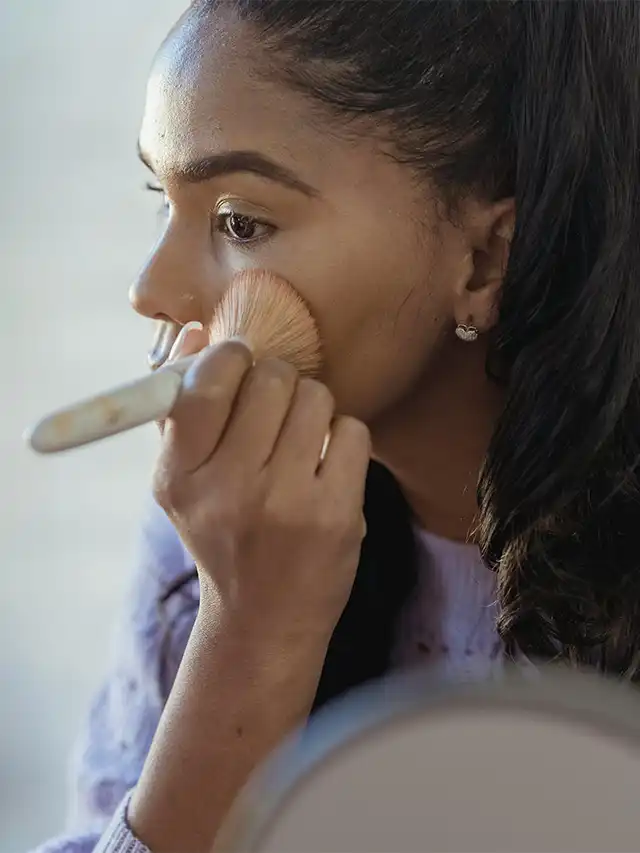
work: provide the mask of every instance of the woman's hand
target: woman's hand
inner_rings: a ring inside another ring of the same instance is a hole
[[[225,623],[250,632],[262,642],[327,641],[347,599],[353,581],[364,530],[362,510],[370,448],[367,427],[352,418],[335,417],[333,397],[325,386],[310,379],[300,379],[294,368],[280,361],[259,361],[254,367],[249,349],[237,340],[205,349],[184,379],[182,395],[165,427],[155,479],[155,497],[168,514],[198,564],[204,596],[209,589],[217,597]],[[323,445],[329,432],[331,437],[322,462]]]
[[[273,360],[253,365],[250,350],[238,341],[203,350],[184,380],[184,390],[165,424],[154,492],[197,562],[201,584],[200,609],[182,664],[128,812],[133,831],[156,853],[209,853],[228,809],[252,770],[284,737],[305,720],[311,707],[332,630],[347,600],[355,574],[364,528],[362,512],[365,477],[369,460],[369,437],[365,426],[351,419],[335,417],[333,398],[322,384],[298,377],[293,368]],[[321,462],[326,434],[332,436]]]

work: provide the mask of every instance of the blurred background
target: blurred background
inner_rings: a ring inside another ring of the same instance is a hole
[[[158,43],[187,4],[186,0],[115,0],[94,4],[79,0],[0,0],[0,238],[2,314],[6,323],[1,339],[0,465],[3,473],[0,521],[0,853],[19,853],[63,828],[67,757],[76,731],[106,664],[111,626],[124,592],[156,444],[153,427],[60,457],[36,458],[24,448],[21,436],[25,426],[49,410],[144,372],[150,327],[127,307],[127,288],[156,236],[156,199],[143,194],[144,170],[136,161],[135,146],[147,72]]]

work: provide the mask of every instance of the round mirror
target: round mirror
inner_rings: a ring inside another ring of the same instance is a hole
[[[510,675],[501,683],[443,689],[419,674],[393,677],[353,694],[317,715],[300,737],[285,745],[252,779],[235,806],[224,831],[221,848],[232,853],[419,853],[471,852],[539,853],[640,851],[640,697],[634,690],[591,676],[552,670],[538,676]]]

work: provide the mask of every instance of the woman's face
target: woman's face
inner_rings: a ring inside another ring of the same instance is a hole
[[[260,42],[247,27],[228,16],[205,24],[188,15],[162,47],[151,76],[140,137],[141,154],[166,196],[167,212],[163,233],[132,291],[133,304],[142,314],[183,323],[194,320],[207,324],[234,274],[245,268],[266,268],[286,278],[304,298],[318,322],[326,360],[323,379],[334,393],[340,411],[357,416],[370,424],[418,386],[438,346],[454,325],[454,292],[468,272],[469,254],[461,231],[442,215],[433,192],[383,151],[364,125],[349,135],[339,133],[317,105],[301,95],[267,79],[261,70]]]

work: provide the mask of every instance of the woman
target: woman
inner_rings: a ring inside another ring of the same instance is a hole
[[[507,658],[559,658],[634,679],[638,673],[640,588],[636,542],[640,448],[640,231],[640,7],[633,2],[295,2],[291,0],[202,0],[187,12],[160,50],[150,81],[139,149],[167,203],[166,231],[131,293],[137,311],[166,322],[154,359],[161,361],[180,327],[195,319],[206,325],[233,274],[245,267],[267,268],[287,278],[308,303],[321,328],[326,359],[322,383],[299,379],[292,368],[273,361],[255,365],[241,341],[209,349],[196,333],[182,341],[180,352],[203,350],[165,431],[154,491],[191,557],[163,525],[151,530],[115,673],[98,700],[80,754],[80,798],[86,835],[52,845],[58,850],[209,851],[232,799],[256,763],[318,704],[397,665],[437,666],[445,678],[492,677]],[[330,423],[333,435],[324,463],[317,464]]]

